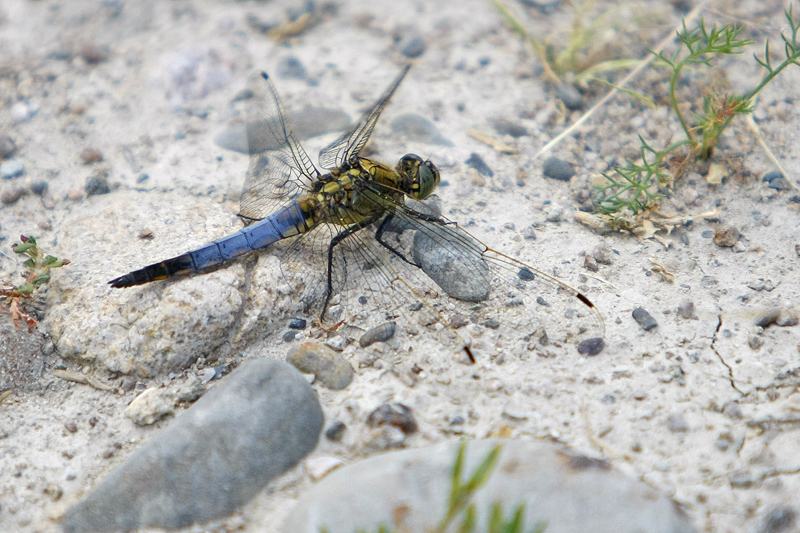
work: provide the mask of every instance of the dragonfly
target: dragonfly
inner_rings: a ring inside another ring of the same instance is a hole
[[[247,105],[247,135],[250,160],[241,196],[239,217],[245,225],[241,230],[183,254],[147,266],[109,281],[113,288],[125,288],[212,269],[250,252],[288,241],[281,253],[281,271],[290,286],[309,292],[307,310],[316,312],[323,329],[334,330],[346,322],[367,332],[370,327],[400,324],[408,335],[419,335],[428,330],[440,332],[460,345],[470,362],[475,362],[471,337],[492,337],[496,344],[521,344],[531,350],[555,349],[566,343],[577,343],[579,352],[594,355],[604,348],[604,328],[602,316],[588,297],[555,277],[488,247],[439,212],[433,194],[442,177],[434,162],[411,153],[402,156],[394,167],[360,156],[380,117],[411,67],[407,64],[381,96],[350,129],[321,151],[318,159],[324,173],[315,166],[293,133],[271,78],[265,72],[248,83],[253,96]]]

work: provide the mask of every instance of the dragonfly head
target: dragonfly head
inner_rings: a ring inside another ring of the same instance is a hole
[[[413,198],[417,200],[423,200],[433,193],[440,180],[440,175],[438,170],[434,164],[428,160],[423,160],[420,156],[413,154],[407,154],[400,159],[396,169],[402,180],[402,189]]]

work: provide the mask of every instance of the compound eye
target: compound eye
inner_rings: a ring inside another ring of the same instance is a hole
[[[434,190],[440,180],[440,175],[438,170],[432,162],[428,161],[424,161],[419,167],[415,180],[414,189],[415,187],[416,198],[420,200],[428,197]]]

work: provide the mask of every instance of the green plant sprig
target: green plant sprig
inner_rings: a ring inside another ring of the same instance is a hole
[[[30,331],[36,324],[36,320],[22,310],[21,305],[22,300],[31,298],[38,286],[50,280],[49,270],[53,268],[58,268],[71,263],[66,259],[58,259],[54,256],[46,255],[38,246],[34,237],[21,235],[19,244],[12,245],[12,249],[16,254],[28,256],[27,260],[22,264],[29,270],[24,276],[25,282],[19,286],[3,281],[0,290],[0,298],[4,299],[7,308],[0,308],[0,311],[10,313],[18,330],[22,321],[26,322]]]
[[[754,55],[756,61],[767,71],[759,83],[745,95],[706,95],[703,99],[702,113],[692,115],[697,126],[690,126],[681,110],[677,95],[677,86],[684,69],[691,65],[709,65],[717,56],[740,54],[753,41],[739,38],[745,27],[727,25],[720,28],[714,27],[709,30],[701,18],[698,29],[690,32],[684,22],[682,31],[677,33],[681,46],[670,56],[662,52],[650,51],[671,70],[669,85],[670,103],[686,136],[685,140],[671,144],[660,151],[653,149],[639,136],[642,147],[642,163],[628,161],[626,166],[614,168],[614,175],[603,174],[608,183],[596,187],[595,212],[610,215],[620,215],[627,209],[634,215],[656,208],[663,195],[659,192],[665,184],[670,184],[681,175],[682,169],[671,177],[662,170],[670,153],[682,147],[688,148],[683,167],[699,159],[708,159],[733,118],[753,111],[757,94],[789,65],[800,65],[800,44],[798,40],[800,20],[795,21],[791,4],[784,14],[790,26],[790,33],[781,33],[786,58],[775,67],[771,62],[769,40],[765,44],[764,59]]]

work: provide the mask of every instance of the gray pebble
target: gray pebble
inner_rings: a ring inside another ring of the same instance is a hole
[[[582,95],[578,89],[573,85],[568,83],[561,83],[556,88],[557,97],[561,100],[568,109],[573,110],[581,109],[583,105]]]
[[[351,365],[337,352],[321,344],[314,342],[306,342],[291,348],[287,356],[287,362],[302,372],[315,375],[317,381],[328,389],[339,390],[345,388],[351,383],[354,376],[354,371]]]
[[[282,58],[277,65],[276,70],[278,77],[286,79],[295,79],[304,80],[308,76],[307,71],[300,60],[296,57],[291,55]]]
[[[482,439],[469,441],[464,455],[463,480],[469,479],[479,464],[495,446],[501,446],[499,458],[487,481],[471,499],[478,517],[475,531],[483,531],[494,504],[501,503],[503,515],[510,518],[519,503],[526,505],[518,531],[541,530],[542,521],[547,523],[545,531],[608,533],[690,533],[693,529],[690,518],[674,501],[641,481],[628,477],[603,460],[581,455],[562,446],[547,442],[534,442],[524,439]],[[445,513],[450,492],[453,464],[459,444],[456,439],[433,446],[381,454],[335,470],[302,495],[279,531],[283,533],[317,533],[324,528],[332,533],[352,533],[356,531],[377,531],[378,524],[395,524],[401,508],[404,531],[433,531]]]
[[[632,311],[632,317],[637,321],[644,330],[648,331],[658,325],[656,321],[643,307],[638,307]]]
[[[329,440],[333,442],[340,442],[347,428],[347,427],[343,422],[339,421],[335,421],[326,429],[325,433],[325,437]]]
[[[404,56],[412,59],[420,56],[426,51],[426,45],[424,40],[418,36],[414,36],[403,40],[400,43],[401,52]]]
[[[307,321],[305,319],[297,318],[293,318],[295,319],[291,319],[288,325],[289,328],[299,330],[303,330],[305,329],[307,325]]]
[[[96,175],[94,176],[90,176],[86,178],[86,184],[84,189],[88,196],[106,194],[110,192],[110,190],[107,179],[104,175]]]
[[[570,163],[551,156],[544,162],[543,169],[543,175],[546,177],[562,181],[569,181],[576,173],[573,166]]]
[[[480,302],[487,299],[491,290],[491,278],[487,264],[482,260],[483,249],[474,241],[466,242],[464,234],[453,235],[453,241],[438,238],[432,239],[426,232],[417,231],[414,236],[412,253],[414,260],[430,278],[451,297],[459,300],[471,302]],[[441,228],[443,232],[454,232],[451,227],[445,226]],[[471,253],[464,253],[466,249]]]
[[[391,129],[395,132],[406,137],[410,140],[415,141],[446,146],[454,146],[452,142],[443,136],[435,125],[426,118],[416,114],[402,114],[394,119],[391,123]]]
[[[491,169],[480,156],[479,154],[473,152],[470,156],[465,162],[469,167],[473,168],[478,171],[478,173],[484,176],[493,177],[494,173]]]
[[[605,243],[600,243],[593,249],[592,254],[598,263],[607,265],[611,265],[615,254],[613,250],[610,246]]]
[[[670,431],[674,433],[679,432],[686,432],[689,430],[689,426],[683,415],[683,414],[675,412],[669,415],[667,419],[667,426]]]
[[[82,501],[68,510],[63,521],[63,530],[67,533],[127,530],[149,527],[176,529],[229,515],[260,491],[272,479],[295,465],[316,446],[323,424],[323,414],[315,391],[295,369],[283,362],[269,359],[258,359],[245,362],[109,475]]]
[[[714,232],[713,240],[716,245],[722,247],[733,247],[740,237],[740,233],[738,229],[732,226],[719,226]]]
[[[282,338],[284,342],[289,342],[294,341],[297,337],[299,333],[299,331],[290,329],[284,333]]]
[[[643,389],[635,389],[632,394],[634,399],[635,399],[640,401],[645,399],[646,397],[646,391]]]
[[[771,171],[763,176],[762,181],[768,183],[768,187],[778,190],[789,190],[793,187],[791,185],[784,175],[779,171]]]
[[[685,302],[678,305],[677,311],[680,316],[685,319],[691,319],[695,317],[695,307],[693,302]]]
[[[731,486],[737,488],[748,488],[755,484],[755,479],[751,472],[745,470],[741,470],[729,474],[729,481]]]
[[[779,308],[772,308],[767,310],[760,315],[755,322],[755,325],[760,327],[765,328],[772,324],[776,322],[780,316],[781,312]]]
[[[5,159],[11,156],[15,152],[17,148],[15,143],[13,139],[9,136],[4,134],[0,134],[0,159]]]
[[[750,335],[748,339],[748,344],[751,349],[756,351],[760,349],[764,344],[764,340],[761,336],[757,335]]]
[[[368,415],[366,422],[367,426],[372,427],[377,427],[386,425],[399,428],[403,434],[408,435],[415,433],[417,430],[417,425],[411,409],[405,405],[400,403],[387,403],[379,406]]]
[[[387,322],[372,328],[364,333],[359,340],[360,347],[367,347],[377,342],[385,342],[394,336],[396,328],[396,322]]]
[[[503,118],[499,118],[492,121],[492,125],[497,132],[503,135],[509,135],[515,138],[529,135],[528,129],[520,123]]]
[[[19,176],[23,175],[25,171],[24,163],[20,160],[16,159],[10,159],[0,164],[0,176],[4,179],[12,179]]]
[[[49,187],[49,183],[43,180],[39,180],[31,183],[30,186],[32,192],[37,195],[40,196],[44,195],[47,191]]]
[[[796,529],[797,513],[790,505],[782,505],[772,509],[765,514],[762,520],[762,526],[760,532],[765,533],[781,533]]]
[[[593,338],[586,339],[580,342],[577,347],[578,352],[583,355],[592,356],[598,355],[605,347],[604,339],[601,337],[591,337]]]

